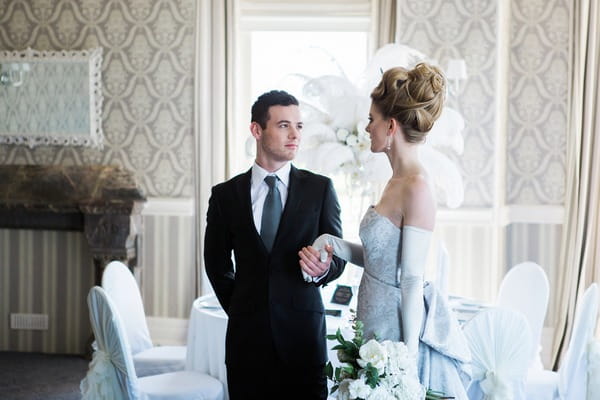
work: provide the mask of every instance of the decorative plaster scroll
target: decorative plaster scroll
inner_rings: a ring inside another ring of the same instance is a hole
[[[102,85],[101,81],[102,47],[85,50],[39,51],[28,48],[22,51],[0,51],[0,63],[2,71],[7,71],[15,64],[27,64],[29,71],[23,73],[22,85],[14,86],[7,84],[0,84],[0,143],[33,146],[39,145],[67,145],[103,148],[103,136],[101,119],[102,111]]]

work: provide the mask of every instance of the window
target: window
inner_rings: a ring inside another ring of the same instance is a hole
[[[301,97],[298,82],[292,78],[291,74],[301,74],[313,77],[339,73],[339,68],[354,83],[366,67],[370,51],[371,9],[370,0],[319,1],[315,0],[270,2],[262,0],[249,0],[241,3],[239,15],[239,29],[236,37],[234,87],[234,137],[229,146],[230,162],[229,168],[232,176],[247,170],[252,161],[255,143],[249,132],[250,114],[251,105],[260,94],[273,89],[285,89],[297,97]],[[342,210],[343,227],[346,238],[357,240],[358,220],[347,210],[358,210],[358,205],[352,202],[352,198],[341,189],[345,183],[342,179],[333,177]],[[363,270],[349,267],[338,283],[342,283],[347,278],[349,283],[357,283]]]
[[[370,27],[370,0],[340,1],[319,1],[313,0],[272,2],[261,0],[249,0],[241,2],[239,13],[239,26],[235,47],[234,110],[235,120],[233,126],[235,135],[229,148],[231,176],[245,171],[254,159],[248,150],[254,149],[254,142],[248,130],[251,105],[260,94],[272,89],[285,89],[299,98],[299,87],[290,74],[303,74],[313,77],[335,72],[332,67],[336,62],[350,80],[355,80],[366,66],[369,53]]]

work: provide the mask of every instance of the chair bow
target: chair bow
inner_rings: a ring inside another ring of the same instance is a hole
[[[119,388],[115,366],[112,364],[110,356],[106,351],[98,350],[93,353],[93,357],[89,369],[85,378],[81,381],[80,388],[82,395],[82,400],[109,399],[123,399],[122,392]]]
[[[485,400],[512,400],[513,396],[512,395],[511,387],[504,376],[496,371],[492,370],[485,373],[485,377],[481,380],[480,385],[481,389],[485,395]]]

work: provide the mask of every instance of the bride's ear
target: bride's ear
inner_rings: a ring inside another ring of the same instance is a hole
[[[396,133],[400,127],[400,125],[398,121],[394,118],[390,118],[389,117],[388,130],[392,135]]]

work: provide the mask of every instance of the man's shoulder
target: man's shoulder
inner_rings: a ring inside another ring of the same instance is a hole
[[[217,190],[217,192],[234,188],[238,185],[244,182],[244,180],[248,179],[248,172],[244,172],[244,173],[239,174],[223,182],[217,184],[213,186],[213,192]]]
[[[314,182],[319,182],[324,184],[328,184],[332,181],[329,177],[304,169],[297,168],[296,171],[298,178],[303,179],[310,180]]]

